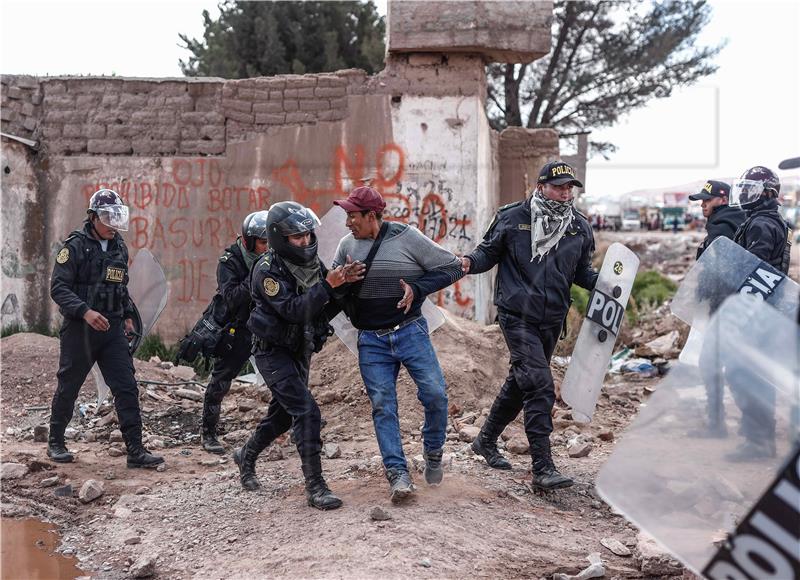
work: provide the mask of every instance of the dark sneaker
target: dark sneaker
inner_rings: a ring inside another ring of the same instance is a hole
[[[133,452],[129,452],[127,456],[127,468],[154,468],[163,463],[165,463],[163,457],[154,455],[150,453],[144,448],[141,448]]]
[[[395,468],[387,469],[386,475],[390,483],[390,495],[392,503],[398,503],[403,501],[412,496],[415,490],[413,483],[411,481],[408,471]]]
[[[75,461],[72,453],[67,450],[63,442],[50,441],[48,444],[47,456],[55,462],[60,463],[67,463]]]
[[[205,451],[214,454],[220,455],[225,453],[225,449],[223,445],[219,442],[216,436],[212,434],[202,434],[202,446]]]
[[[437,486],[441,484],[443,477],[443,467],[442,463],[443,449],[438,449],[440,450],[430,452],[424,451],[423,456],[425,460],[424,477],[427,484],[433,486]]]
[[[552,465],[547,465],[541,469],[533,471],[532,486],[537,489],[546,490],[546,491],[571,487],[575,483],[572,479],[562,474]]]
[[[492,441],[479,435],[472,443],[471,448],[475,453],[484,457],[488,465],[494,469],[507,470],[511,470],[513,465],[501,454],[496,445],[496,441]]]

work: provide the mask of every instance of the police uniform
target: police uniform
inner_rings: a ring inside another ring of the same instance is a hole
[[[745,212],[738,208],[729,206],[727,204],[714,207],[707,221],[706,226],[707,236],[701,243],[697,250],[696,259],[699,259],[702,254],[715,239],[721,236],[733,239],[738,229],[745,220],[746,216]]]
[[[124,320],[135,316],[128,292],[128,251],[122,238],[117,233],[108,243],[105,252],[98,240],[91,235],[92,225],[87,221],[84,229],[72,232],[57,254],[52,276],[50,293],[64,318],[60,333],[60,366],[57,374],[58,384],[52,403],[50,426],[50,440],[63,442],[64,432],[73,414],[73,408],[80,389],[93,364],[97,363],[112,393],[121,431],[129,452],[141,449],[142,426],[138,397],[138,391]],[[109,329],[105,332],[94,329],[82,318],[89,309],[97,311],[109,321]]]
[[[792,240],[791,229],[782,218],[778,210],[779,205],[777,199],[769,198],[760,203],[757,207],[750,211],[747,218],[737,231],[734,237],[736,243],[783,273],[788,275]]]
[[[217,270],[217,294],[215,298],[221,306],[214,314],[215,319],[224,326],[223,332],[224,352],[215,359],[210,381],[205,392],[202,425],[203,436],[216,436],[216,429],[220,417],[222,400],[230,390],[231,382],[239,373],[251,354],[252,335],[247,327],[251,306],[249,271],[240,247],[238,243],[233,243],[220,258]]]

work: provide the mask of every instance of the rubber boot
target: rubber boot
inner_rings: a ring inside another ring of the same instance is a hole
[[[497,439],[502,431],[496,424],[487,418],[478,435],[471,445],[471,449],[476,453],[484,457],[490,467],[502,470],[511,470],[512,466],[510,462],[504,458],[497,447]]]
[[[205,400],[203,409],[201,433],[201,442],[203,449],[207,452],[220,455],[225,453],[225,447],[217,440],[216,428],[219,420],[221,408],[219,405],[211,405]]]
[[[75,461],[72,453],[68,451],[65,445],[65,441],[63,436],[53,435],[52,431],[48,438],[47,456],[55,462],[60,463],[67,463]]]
[[[443,449],[437,449],[439,450],[429,452],[425,451],[423,453],[423,457],[425,461],[424,476],[427,484],[433,486],[437,486],[441,484],[443,477],[443,467],[442,463]]]
[[[319,454],[309,457],[303,457],[301,466],[305,480],[306,494],[308,505],[321,510],[329,510],[336,509],[342,506],[342,501],[328,487],[322,474],[321,458]]]
[[[533,462],[532,467],[532,486],[546,491],[565,488],[573,485],[574,481],[570,478],[560,473],[556,468],[552,460],[549,437],[542,437],[534,439],[531,445],[531,450]]]
[[[255,464],[259,453],[253,447],[250,439],[243,447],[234,451],[233,456],[234,460],[240,471],[240,481],[243,488],[249,491],[255,491],[261,487],[260,483],[256,477]]]
[[[396,468],[391,468],[386,470],[386,475],[390,485],[390,498],[393,503],[399,503],[414,495],[415,488],[411,480],[407,470]]]
[[[126,441],[127,455],[127,468],[155,468],[160,464],[164,463],[163,457],[151,454],[142,444],[141,435],[141,431],[137,429],[135,433],[124,435]]]

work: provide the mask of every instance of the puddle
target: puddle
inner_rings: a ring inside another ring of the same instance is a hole
[[[87,574],[77,567],[77,560],[55,553],[59,540],[56,526],[36,519],[24,519],[0,518],[1,533],[0,580],[16,580],[24,578],[30,580],[71,580]]]

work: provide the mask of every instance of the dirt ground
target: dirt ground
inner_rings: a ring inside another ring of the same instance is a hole
[[[142,564],[151,563],[158,578],[475,577],[551,578],[555,573],[575,574],[588,566],[587,555],[599,552],[609,578],[654,577],[637,547],[637,529],[599,500],[592,485],[597,472],[659,379],[609,374],[592,424],[576,424],[564,404],[556,403],[552,441],[557,466],[576,479],[576,486],[546,495],[530,490],[530,464],[520,418],[507,428],[502,445],[515,468],[509,473],[492,470],[468,448],[508,370],[508,354],[498,327],[451,318],[432,338],[448,383],[450,422],[445,450],[446,476],[441,488],[428,488],[420,472],[422,411],[410,378],[403,371],[398,388],[403,443],[419,489],[415,501],[403,506],[391,505],[356,358],[336,339],[313,359],[310,383],[325,420],[323,465],[329,485],[345,501],[342,509],[324,513],[306,506],[298,455],[288,436],[281,439],[261,456],[256,468],[263,488],[256,492],[242,491],[230,453],[220,458],[201,451],[197,434],[202,406],[202,384],[163,385],[192,379],[186,370],[155,361],[136,361],[142,404],[146,444],[167,459],[165,471],[128,470],[125,465],[112,406],[95,404],[93,379],[86,380],[67,444],[78,455],[75,464],[58,465],[45,458],[46,443],[34,441],[34,427],[47,424],[58,362],[58,339],[34,334],[17,334],[0,340],[2,395],[0,408],[2,461],[24,464],[28,471],[23,477],[2,480],[3,517],[31,515],[58,523],[63,533],[60,551],[75,556],[92,578],[125,578],[142,571]],[[692,261],[685,259],[702,235],[605,234],[597,245],[622,240],[642,256],[642,269],[655,267],[678,279]],[[266,408],[268,389],[236,380],[223,405],[222,429],[229,451],[246,439]],[[616,348],[641,346],[676,329],[680,337],[664,357],[674,359],[685,337],[685,329],[662,307],[626,330]],[[101,483],[105,493],[89,503],[81,503],[77,492],[90,478]],[[577,440],[590,442],[592,449],[587,457],[570,458],[566,447]],[[632,556],[617,556],[600,543],[611,537],[630,549]],[[662,574],[691,576],[665,559]],[[387,511],[390,519],[379,521],[370,516],[376,505]],[[552,368],[558,384],[565,370],[563,360]],[[66,498],[53,493],[67,484],[73,488]],[[59,477],[55,487],[45,487],[53,476]]]

